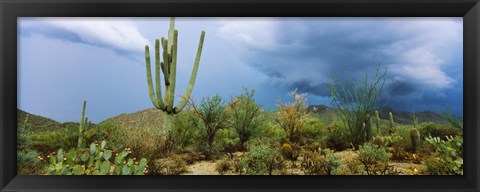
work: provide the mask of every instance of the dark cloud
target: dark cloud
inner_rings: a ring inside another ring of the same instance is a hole
[[[276,25],[274,29],[265,28],[261,29],[275,35],[270,40],[264,36],[257,41],[268,42],[273,45],[267,48],[246,42],[248,49],[248,54],[240,56],[248,64],[270,77],[272,82],[279,84],[286,91],[296,89],[300,92],[304,92],[318,96],[326,97],[330,95],[328,80],[336,75],[344,82],[348,79],[358,82],[368,74],[370,79],[374,74],[375,66],[380,63],[388,69],[387,80],[382,97],[383,102],[388,100],[389,104],[404,109],[416,107],[425,109],[437,107],[446,103],[458,104],[459,97],[450,93],[454,92],[462,94],[462,86],[453,86],[462,82],[462,70],[457,70],[463,63],[461,56],[462,42],[462,24],[450,19],[339,19],[287,19],[271,21]],[[255,40],[255,35],[263,31],[248,29],[256,33],[242,33],[241,29],[236,28],[244,37],[250,35],[250,39]],[[457,111],[461,111],[462,106],[455,106]]]

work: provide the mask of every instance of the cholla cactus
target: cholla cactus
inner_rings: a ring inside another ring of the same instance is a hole
[[[156,90],[154,89],[152,80],[150,58],[149,48],[147,44],[145,47],[146,71],[149,94],[152,103],[156,108],[166,112],[169,114],[175,114],[180,112],[185,107],[192,92],[194,86],[197,73],[202,50],[205,34],[204,30],[201,32],[200,41],[198,47],[193,69],[191,75],[187,89],[181,100],[175,108],[174,105],[174,100],[176,77],[177,55],[177,48],[178,30],[174,28],[175,19],[172,17],[170,21],[170,26],[167,39],[162,36],[161,40],[156,39],[155,44],[155,76]],[[164,76],[165,92],[165,96],[163,100],[162,96],[160,71],[162,71]],[[160,42],[163,50],[162,56],[164,57],[162,62],[160,58]]]

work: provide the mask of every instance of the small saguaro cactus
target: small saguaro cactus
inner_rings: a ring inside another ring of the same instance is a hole
[[[420,147],[420,134],[417,128],[416,129],[417,121],[417,120],[414,113],[413,114],[413,123],[414,127],[410,130],[411,148],[414,153],[418,152],[418,151]]]
[[[85,117],[86,104],[86,100],[84,100],[83,105],[81,119],[79,123],[80,123],[79,128],[78,144],[77,145],[78,148],[85,147],[83,146],[84,138],[84,134],[88,127],[90,123],[88,120],[88,117]]]
[[[380,119],[378,111],[375,111],[376,122],[377,132],[380,133]]]
[[[389,130],[390,128],[389,132],[392,133],[393,133],[393,132],[395,128],[394,123],[393,116],[392,112],[389,112],[389,119],[390,125]]]
[[[152,80],[150,58],[149,47],[147,44],[145,48],[146,70],[149,96],[155,108],[164,111],[169,114],[177,114],[185,107],[192,92],[195,82],[203,46],[205,35],[205,31],[201,31],[200,39],[194,64],[188,86],[181,100],[175,108],[174,105],[174,99],[176,78],[178,35],[178,31],[175,27],[175,20],[172,16],[170,20],[170,27],[168,31],[168,38],[155,39],[155,79],[156,89],[154,89]],[[162,98],[161,85],[161,77],[160,71],[163,72],[165,88],[165,95],[164,99]],[[163,50],[162,54],[163,60],[162,62],[160,58],[160,42]]]
[[[373,139],[373,135],[371,118],[370,117],[366,117],[364,124],[365,124],[366,140],[368,142],[372,141]]]

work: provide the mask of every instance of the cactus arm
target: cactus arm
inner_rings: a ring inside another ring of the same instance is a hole
[[[156,80],[156,93],[158,105],[160,109],[164,109],[165,107],[165,106],[162,99],[161,85],[161,81],[160,68],[162,62],[160,60],[160,44],[159,39],[156,39],[155,44],[155,58],[156,62],[155,67],[155,73],[156,77],[155,82]]]
[[[161,40],[163,51],[163,62],[162,69],[164,76],[166,86],[170,84],[168,77],[168,66],[170,65],[170,61],[169,54],[167,50],[168,42],[163,36],[161,39]]]
[[[170,67],[170,83],[169,98],[167,106],[167,111],[172,112],[173,107],[174,103],[174,99],[176,80],[176,71],[177,59],[178,35],[178,30],[174,30],[174,35],[173,40],[174,42],[172,46],[172,59]]]
[[[168,45],[167,49],[168,53],[172,54],[172,49],[173,43],[177,43],[175,42],[173,42],[174,37],[175,25],[175,19],[176,18],[172,17],[170,19],[170,24],[168,34]]]
[[[145,53],[146,67],[146,71],[148,87],[149,96],[152,102],[152,104],[156,107],[154,108],[160,109],[159,103],[156,97],[155,96],[152,79],[151,72],[151,66],[149,48],[147,44],[145,47]]]
[[[175,109],[175,112],[180,112],[186,105],[191,95],[195,82],[201,56],[203,46],[204,42],[205,35],[205,31],[202,31],[201,33],[199,45],[197,51],[197,53],[194,64],[194,67],[192,71],[188,86],[181,100],[178,105]]]

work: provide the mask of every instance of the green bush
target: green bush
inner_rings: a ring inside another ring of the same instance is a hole
[[[420,135],[425,136],[431,135],[433,137],[438,137],[442,139],[446,139],[446,136],[451,136],[455,137],[461,135],[461,130],[457,129],[446,124],[439,124],[428,122],[429,123],[424,123],[420,124],[419,129]]]
[[[343,128],[339,126],[328,127],[329,131],[326,135],[325,144],[326,147],[337,151],[342,151],[351,147],[347,129]]]
[[[272,149],[269,145],[264,144],[260,145],[254,145],[250,147],[248,154],[241,159],[240,163],[241,163],[246,175],[263,175],[267,174],[272,175],[273,171],[280,168],[282,164],[280,152],[276,149]]]
[[[40,175],[44,174],[43,166],[44,164],[40,159],[41,157],[39,152],[31,150],[23,151],[21,151],[17,150],[17,175]]]
[[[97,142],[91,143],[89,148],[83,148],[72,150],[66,152],[61,149],[56,152],[52,152],[45,160],[49,162],[46,168],[47,173],[54,175],[143,175],[148,172],[147,167],[147,159],[143,158],[138,161],[134,158],[129,157],[132,152],[130,148],[125,148],[122,152],[117,152],[106,148],[106,141],[102,141],[100,144]]]
[[[59,148],[67,149],[71,149],[77,147],[78,134],[78,127],[75,128],[71,127],[67,127],[65,128],[52,130],[41,132],[34,133],[30,134],[26,137],[26,144],[29,149],[38,151],[43,154],[47,154]]]
[[[426,164],[427,168],[426,169],[427,174],[436,175],[463,175],[463,137],[455,137],[447,136],[445,140],[442,140],[438,137],[432,137],[430,136],[425,138],[428,143],[434,146],[436,154],[436,157],[429,160]]]
[[[187,110],[188,111],[183,111],[174,116],[174,125],[171,131],[172,137],[174,144],[177,149],[184,149],[192,147],[196,144],[196,140],[199,136],[198,130],[194,127],[192,120],[193,113],[192,112]]]
[[[325,130],[324,126],[320,120],[320,119],[313,117],[309,117],[306,121],[304,125],[298,131],[298,133],[300,137],[300,143],[310,144],[316,142],[321,141],[324,139],[325,135]]]
[[[87,141],[89,143],[96,141],[101,141],[105,140],[109,141],[109,144],[110,148],[118,150],[127,145],[126,141],[128,134],[129,134],[127,129],[121,126],[117,123],[110,121],[104,121],[99,124],[94,128],[92,128],[86,131]],[[78,129],[78,124],[76,126]]]
[[[383,147],[373,144],[369,143],[365,143],[359,147],[358,153],[359,155],[358,160],[363,164],[365,172],[369,175],[383,175],[388,174],[389,169],[388,162],[388,161],[391,156],[391,154],[387,153]]]
[[[237,133],[234,129],[230,128],[226,129],[222,129],[217,132],[216,137],[217,143],[219,143],[219,147],[225,152],[230,153],[241,150],[242,146],[241,148],[240,140]]]

